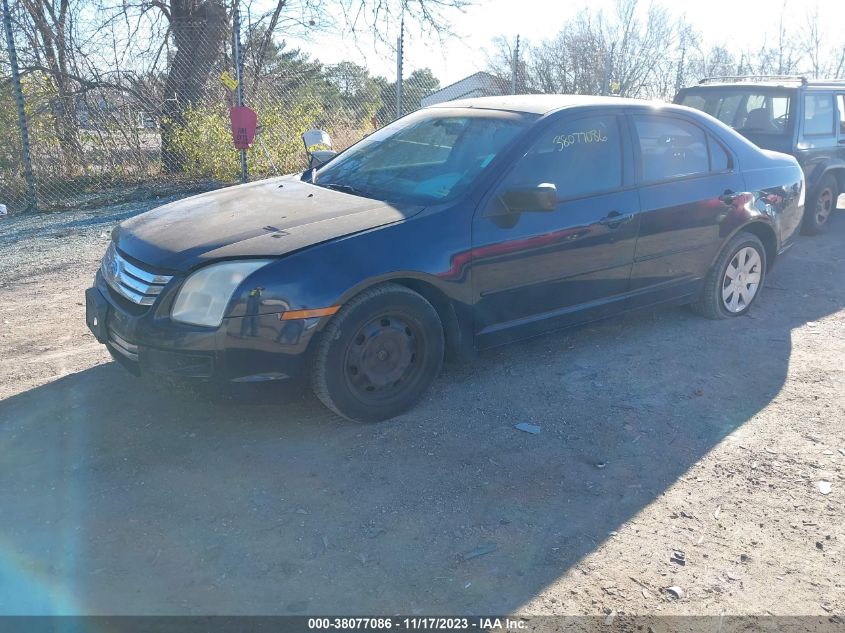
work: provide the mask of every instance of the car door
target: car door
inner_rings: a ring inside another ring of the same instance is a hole
[[[631,269],[638,224],[638,199],[633,180],[630,142],[623,118],[613,109],[599,113],[560,115],[543,126],[526,151],[521,153],[505,176],[482,200],[472,221],[472,274],[475,305],[475,329],[479,346],[507,341],[578,322],[606,316],[623,307]],[[510,213],[501,203],[508,192],[529,190],[543,184],[554,184],[556,192],[547,209]]]
[[[634,152],[638,169],[641,216],[632,272],[628,308],[634,308],[687,296],[697,290],[698,283],[706,274],[721,245],[721,224],[733,209],[733,202],[745,188],[744,179],[737,169],[733,154],[709,132],[686,118],[672,114],[632,114],[630,118],[634,141]]]

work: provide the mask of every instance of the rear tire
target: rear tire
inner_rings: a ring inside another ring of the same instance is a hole
[[[410,409],[426,391],[440,371],[444,359],[445,338],[442,324],[434,307],[422,296],[400,285],[388,283],[364,291],[344,305],[331,320],[322,333],[313,358],[311,381],[314,392],[327,407],[342,417],[359,422],[376,422],[394,417]]]
[[[837,180],[831,173],[823,177],[819,186],[812,196],[807,198],[802,226],[802,233],[806,235],[816,235],[826,231],[831,216],[836,207],[839,192]]]
[[[693,307],[696,312],[711,319],[722,319],[741,316],[747,313],[760,294],[764,283],[767,270],[766,252],[761,240],[751,233],[740,232],[729,241],[717,259],[706,278],[703,293]]]

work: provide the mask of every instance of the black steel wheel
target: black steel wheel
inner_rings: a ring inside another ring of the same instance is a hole
[[[441,369],[444,353],[444,335],[442,325],[434,307],[419,294],[397,284],[384,284],[366,291],[349,301],[331,320],[322,334],[315,352],[312,369],[312,388],[325,405],[340,415],[354,421],[369,422],[391,418],[411,408],[425,392]]]

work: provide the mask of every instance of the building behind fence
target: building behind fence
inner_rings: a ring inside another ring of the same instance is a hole
[[[142,74],[136,67],[92,67],[71,72],[59,83],[49,71],[24,70],[21,79],[34,182],[28,183],[8,47],[4,36],[0,45],[0,200],[12,213],[34,208],[44,211],[78,208],[233,184],[241,180],[240,154],[233,148],[228,111],[237,101],[238,87],[243,91],[243,103],[258,113],[257,139],[247,154],[249,180],[300,171],[306,161],[301,134],[314,126],[328,131],[336,149],[342,149],[389,122],[428,103],[453,99],[466,87],[474,94],[508,94],[512,80],[481,73],[450,87],[442,87],[428,69],[406,70],[400,80],[371,76],[367,70],[351,62],[324,66],[275,42],[256,55],[254,41],[243,42],[239,84],[232,27],[229,20],[220,47],[208,42],[217,36],[198,26],[190,44],[193,55],[171,50],[167,66],[147,68]],[[262,38],[253,32],[249,40]]]

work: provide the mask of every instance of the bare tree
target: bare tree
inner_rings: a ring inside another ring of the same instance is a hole
[[[74,98],[91,91],[108,90],[115,94],[127,94],[159,118],[163,166],[172,172],[182,171],[185,161],[175,140],[186,123],[186,112],[207,96],[211,79],[230,65],[231,15],[241,0],[72,0],[21,0],[26,14],[19,19],[26,41],[24,72],[46,74],[54,88],[56,132],[64,152],[69,156],[80,153]],[[419,25],[425,31],[441,35],[449,32],[448,12],[464,7],[470,0],[279,0],[268,10],[256,13],[252,0],[245,0],[240,14],[245,15],[245,40],[250,42],[253,88],[267,57],[284,35],[300,36],[318,30],[341,29],[358,37],[371,36],[384,43],[392,40],[391,30],[401,17]],[[71,37],[75,9],[83,7],[97,16],[74,41]],[[249,38],[253,29],[261,32],[260,38]],[[88,42],[87,47],[75,42]]]
[[[824,74],[822,53],[823,47],[823,37],[819,21],[818,5],[811,9],[807,9],[804,39],[806,43],[806,54],[808,59],[810,72],[814,78],[818,78]]]
[[[527,85],[535,91],[589,94],[611,93],[635,97],[670,98],[682,87],[711,76],[805,74],[814,77],[845,77],[845,45],[841,44],[830,21],[830,27],[816,5],[806,11],[803,28],[797,28],[788,0],[783,0],[777,25],[764,38],[764,44],[755,51],[719,43],[703,49],[699,32],[682,17],[674,19],[664,6],[639,0],[617,0],[609,12],[585,8],[563,24],[557,35],[534,46],[525,46]],[[505,69],[511,51],[505,38],[496,38],[488,57],[487,67],[492,73]]]
[[[833,64],[833,69],[831,73],[832,78],[838,79],[845,78],[845,43],[840,48],[838,55]]]
[[[491,49],[485,51],[487,70],[492,74],[503,79],[510,77],[512,70],[513,59],[514,55],[515,41],[502,35],[493,38]],[[521,45],[524,51],[529,45],[524,40]]]
[[[613,11],[607,14],[602,11],[584,9],[567,22],[556,36],[526,50],[527,83],[530,88],[543,92],[562,92],[580,94],[614,93],[624,96],[663,96],[673,90],[675,83],[685,77],[688,51],[697,44],[696,36],[683,20],[672,20],[666,10],[658,5],[644,6],[640,0],[616,0]],[[494,73],[504,65],[504,57],[511,52],[502,46],[503,40],[499,40],[495,53],[487,64]]]
[[[66,161],[73,163],[81,151],[75,118],[74,87],[71,77],[72,46],[70,41],[73,17],[71,10],[70,0],[22,0],[22,6],[28,19],[18,21],[30,45],[28,49],[31,54],[29,63],[24,69],[30,71],[37,69],[46,74],[54,95],[50,105],[55,124],[55,132]]]

